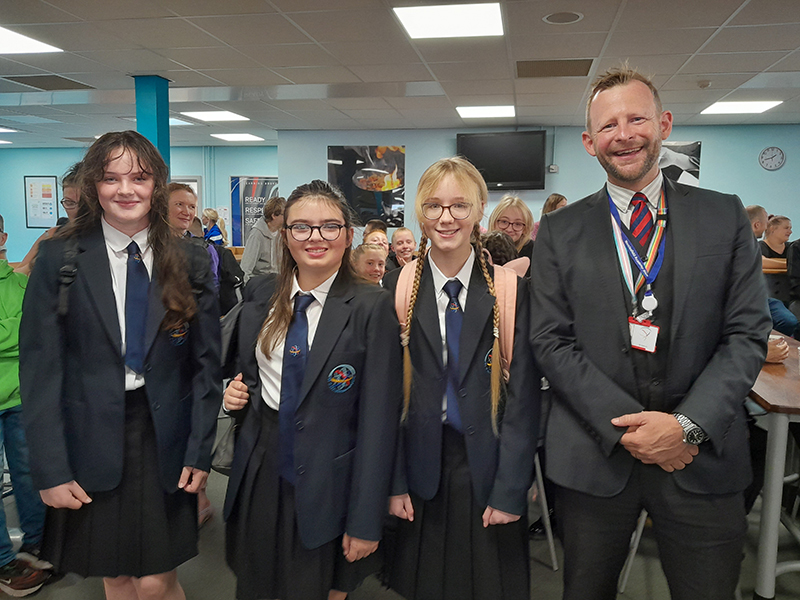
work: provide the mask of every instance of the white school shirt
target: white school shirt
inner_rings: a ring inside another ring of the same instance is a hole
[[[607,190],[619,213],[622,222],[626,227],[630,227],[630,222],[633,212],[631,204],[635,192],[608,182],[607,183]],[[656,216],[658,204],[660,200],[663,183],[663,173],[659,170],[658,174],[655,179],[640,191],[647,197],[647,205],[654,222]]]
[[[154,258],[152,249],[148,242],[149,226],[138,232],[131,237],[113,227],[102,216],[101,223],[109,262],[112,284],[121,336],[121,355],[125,357],[126,347],[126,331],[125,314],[128,254],[127,248],[131,241],[135,241],[139,247],[148,276],[152,280],[152,275]],[[130,391],[140,388],[145,384],[144,374],[138,374],[125,365],[125,390]]]
[[[451,279],[456,279],[461,282],[462,287],[459,293],[458,300],[463,313],[465,311],[469,284],[475,258],[474,252],[470,252],[466,261],[454,278],[447,278],[436,265],[433,258],[429,256],[435,293],[442,348],[443,366],[447,369],[448,359],[446,337],[446,322],[445,317],[447,308],[449,304],[449,298],[443,286]],[[442,403],[442,421],[446,419],[447,397],[446,387]]]
[[[255,353],[259,371],[259,377],[261,384],[261,397],[268,407],[279,411],[280,401],[283,357],[285,345],[285,335],[278,343],[272,351],[269,360],[261,350],[260,343],[256,343]],[[317,287],[307,292],[316,299],[309,304],[305,312],[308,320],[308,351],[310,352],[328,294],[338,272],[337,272]],[[293,307],[295,296],[303,292],[298,284],[296,274],[293,278],[292,289],[290,293],[290,300]]]

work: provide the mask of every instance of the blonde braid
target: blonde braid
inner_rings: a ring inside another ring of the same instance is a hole
[[[420,240],[420,248],[416,266],[414,279],[404,331],[401,332],[401,340],[403,347],[403,380],[404,402],[401,420],[403,422],[407,419],[409,410],[413,369],[412,366],[409,348],[410,333],[411,323],[416,302],[424,263],[427,253],[427,237],[423,231]]]
[[[475,251],[490,294],[495,297],[493,309],[493,339],[491,373],[490,377],[491,387],[491,410],[492,428],[495,436],[499,437],[498,421],[501,408],[501,401],[502,397],[501,388],[503,383],[501,354],[499,334],[500,330],[500,312],[493,280],[489,273],[481,242],[479,226],[476,222],[473,232],[475,240]]]

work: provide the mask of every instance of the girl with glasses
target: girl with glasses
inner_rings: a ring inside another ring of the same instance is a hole
[[[408,600],[419,598],[449,600],[521,600],[529,598],[529,587],[526,492],[531,484],[539,408],[538,376],[527,341],[529,295],[525,283],[517,279],[514,353],[508,385],[503,381],[498,337],[500,310],[495,298],[494,269],[486,264],[479,239],[479,227],[489,192],[479,172],[464,158],[441,159],[426,170],[419,182],[416,198],[416,214],[422,231],[419,259],[384,276],[384,286],[400,294],[398,280],[405,269],[413,269],[413,284],[404,333],[408,341],[404,356],[405,395],[398,455],[394,473],[390,512],[399,518],[395,544],[387,570],[389,585]]]
[[[514,243],[519,257],[525,257],[532,258],[533,244],[530,234],[533,227],[533,217],[530,210],[521,198],[508,194],[503,196],[491,214],[489,220],[488,231],[501,231],[509,235]]]
[[[353,232],[351,211],[342,194],[325,182],[317,180],[297,188],[287,199],[282,237],[284,249],[280,274],[255,277],[248,282],[238,325],[237,353],[240,372],[225,391],[224,404],[240,423],[225,507],[228,564],[237,576],[237,599],[278,598],[285,600],[317,600],[345,598],[376,565],[365,558],[377,550],[385,517],[401,402],[399,329],[391,295],[380,287],[361,282],[353,272],[350,255]]]

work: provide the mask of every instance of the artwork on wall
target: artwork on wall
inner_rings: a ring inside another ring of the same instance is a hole
[[[677,142],[664,141],[662,145],[659,161],[659,166],[666,177],[680,183],[699,187],[700,164],[701,142]]]
[[[263,214],[263,207],[269,198],[279,196],[278,177],[246,177],[242,176],[236,177],[230,177],[231,185],[231,245],[236,246],[243,246],[252,227]]]
[[[55,226],[58,218],[58,181],[56,176],[24,176],[26,223],[26,228],[42,228],[46,229]]]
[[[401,227],[404,223],[405,159],[405,146],[328,146],[328,181],[342,191],[362,224],[372,219],[382,219],[388,227]]]

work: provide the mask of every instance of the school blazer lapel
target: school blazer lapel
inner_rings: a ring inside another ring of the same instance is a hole
[[[423,270],[414,311],[411,334],[413,336],[421,335],[429,347],[429,353],[436,362],[440,370],[444,368],[442,352],[443,353],[436,297],[429,259],[425,258],[426,262]]]
[[[154,260],[153,274],[152,272],[148,294],[148,305],[147,320],[145,336],[145,356],[146,358],[155,340],[166,312],[161,299],[162,295],[162,288],[158,280],[156,267]]]
[[[337,276],[327,297],[308,358],[302,386],[297,405],[299,407],[305,399],[319,376],[343,330],[349,321],[352,308],[349,304],[354,295],[352,288]]]
[[[79,278],[85,282],[88,289],[88,294],[113,347],[117,353],[121,356],[121,336],[111,275],[106,246],[100,225],[87,236],[79,239],[79,254],[76,259],[76,263]],[[69,310],[81,310],[82,306],[69,306]]]
[[[496,299],[489,292],[488,286],[482,272],[478,258],[476,258],[470,278],[466,306],[464,312],[463,323],[459,343],[459,382],[463,381],[471,365],[476,364],[485,364],[482,356],[479,362],[473,362],[475,354],[481,350],[479,346],[487,321],[492,319],[493,307]]]

